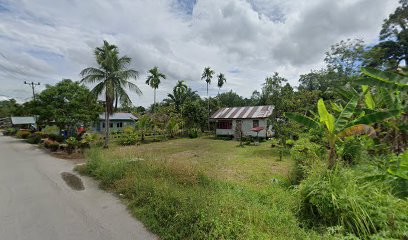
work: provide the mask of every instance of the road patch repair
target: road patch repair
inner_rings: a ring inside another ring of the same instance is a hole
[[[81,178],[72,173],[66,172],[62,172],[61,175],[62,178],[66,183],[69,186],[74,190],[80,191],[85,189],[85,188],[81,179]]]

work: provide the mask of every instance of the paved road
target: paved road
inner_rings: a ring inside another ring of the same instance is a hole
[[[19,140],[9,137],[0,136],[0,240],[102,240],[153,239],[157,238],[147,231],[141,223],[133,219],[118,199],[111,194],[98,189],[96,181],[85,177],[81,177],[85,186],[85,190],[81,191],[72,190],[61,178],[61,172],[72,172],[73,164],[69,161],[53,158],[35,146],[24,143]]]

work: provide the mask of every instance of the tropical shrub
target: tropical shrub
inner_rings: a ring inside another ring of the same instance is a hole
[[[340,143],[337,145],[340,145],[339,150],[339,155],[344,162],[349,164],[352,165],[358,163],[362,158],[364,150],[363,145],[362,145],[359,137],[355,137],[351,136],[346,138]]]
[[[289,139],[285,141],[285,145],[291,148],[291,146],[292,148],[294,144],[294,140],[290,139]]]
[[[41,132],[43,132],[43,133],[48,135],[52,134],[56,135],[59,134],[60,130],[56,125],[52,125],[52,126],[47,125],[47,126],[43,128]]]
[[[31,144],[36,144],[40,143],[42,138],[41,137],[41,136],[36,133],[29,135],[27,139],[26,138],[26,142],[30,143]]]
[[[141,138],[141,141],[143,141],[145,140],[145,136],[147,132],[151,129],[152,121],[152,120],[148,115],[144,115],[140,117],[136,123],[136,128]]]
[[[16,134],[17,130],[14,128],[7,128],[7,129],[3,131],[3,135],[8,136],[14,136]]]
[[[95,133],[90,133],[88,132],[83,135],[81,141],[80,139],[79,146],[82,148],[88,148],[92,146],[97,145],[99,140],[100,139],[99,134]]]
[[[48,134],[48,138],[53,141],[56,141],[60,143],[64,142],[65,139],[64,136],[63,136],[59,134],[55,134],[51,133],[53,134]]]
[[[31,133],[27,130],[18,130],[16,134],[17,137],[19,138],[26,139]]]
[[[398,156],[393,155],[395,156],[394,157],[390,159],[389,164],[388,173],[394,176],[408,181],[408,151],[407,149],[404,153]]]
[[[201,131],[197,128],[190,128],[188,131],[188,136],[191,138],[197,138],[198,136],[198,132]]]
[[[120,145],[126,146],[131,145],[135,145],[137,143],[138,139],[138,135],[134,133],[126,134],[124,133],[120,135],[118,141]]]
[[[37,131],[36,133],[35,131],[35,134],[42,138],[48,138],[48,134],[45,133],[41,131]]]
[[[135,131],[135,127],[131,126],[132,125],[128,125],[122,128],[122,132],[126,134],[130,133],[134,133]]]
[[[299,212],[301,218],[310,226],[319,228],[324,227],[333,227],[340,226],[346,233],[350,233],[364,239],[380,237],[388,239],[406,239],[408,236],[408,202],[400,200],[389,193],[387,187],[380,183],[376,182],[369,182],[364,180],[365,173],[356,171],[346,168],[337,168],[331,171],[316,172],[312,174],[299,185],[300,198],[301,202]]]
[[[74,137],[68,137],[70,138],[66,139],[67,149],[68,154],[72,154],[75,151],[79,144],[79,141]]]
[[[169,138],[174,138],[176,134],[180,132],[180,127],[179,123],[175,117],[171,117],[168,122],[166,128],[167,134],[171,137]]]
[[[49,139],[44,142],[44,147],[48,149],[50,149],[50,151],[54,152],[58,150],[59,148],[59,143],[55,141]]]
[[[295,161],[295,166],[289,176],[289,179],[292,184],[298,184],[302,180],[306,178],[310,171],[315,170],[319,166],[323,166],[323,162],[321,160],[325,150],[324,148],[317,144],[312,142],[307,138],[301,138],[295,141],[293,146],[290,150],[290,154],[291,158]]]

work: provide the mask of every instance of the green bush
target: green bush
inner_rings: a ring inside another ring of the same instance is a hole
[[[290,148],[294,146],[295,142],[294,140],[290,139],[289,139],[285,141],[286,146],[288,146]]]
[[[26,139],[31,133],[27,130],[18,130],[16,134],[17,137],[19,138]]]
[[[53,134],[54,135],[58,135],[60,133],[60,129],[55,125],[50,126],[48,125],[44,128],[43,128],[41,132],[43,132],[45,134],[49,135]]]
[[[50,149],[50,151],[54,152],[58,150],[59,148],[59,143],[55,141],[49,139],[44,142],[44,147]]]
[[[42,138],[48,138],[48,134],[45,133],[40,131],[38,131],[34,133]]]
[[[128,134],[124,133],[120,135],[118,141],[120,145],[126,146],[131,145],[135,145],[138,141],[138,135],[134,133],[130,133]]]
[[[292,184],[298,184],[302,180],[306,178],[309,172],[316,168],[320,169],[323,165],[325,163],[321,160],[323,156],[325,150],[319,145],[310,141],[308,138],[300,138],[299,140],[295,141],[293,146],[290,150],[290,154],[291,158],[295,161],[295,166],[290,174],[289,179]]]
[[[28,137],[26,140],[26,142],[30,143],[31,144],[38,144],[40,143],[42,138],[38,134],[34,133],[35,134],[32,134],[29,136]]]
[[[339,155],[344,162],[348,164],[353,165],[357,164],[362,158],[364,150],[360,140],[360,137],[349,137],[345,139],[344,138],[343,142],[339,143],[338,152]]]
[[[299,212],[301,217],[311,226],[320,228],[340,226],[347,233],[356,235],[357,237],[366,239],[380,237],[398,239],[404,239],[408,238],[408,202],[399,200],[390,194],[384,186],[375,182],[368,182],[363,180],[364,172],[357,172],[353,170],[345,168],[339,168],[332,171],[327,171],[312,174],[300,184],[299,189],[301,203]]]
[[[79,141],[74,137],[68,137],[70,138],[66,139],[67,149],[68,154],[72,154],[75,151],[79,144]]]
[[[59,134],[48,134],[48,138],[53,141],[56,141],[60,143],[63,143],[65,139],[64,136],[63,136]]]
[[[3,131],[3,135],[8,136],[14,136],[16,134],[17,130],[14,128],[8,128]]]
[[[198,136],[199,129],[197,128],[190,128],[188,131],[188,136],[191,138],[197,138]]]
[[[82,148],[89,148],[89,147],[97,145],[100,138],[99,134],[95,133],[88,133],[88,132],[83,135],[81,141],[80,139],[79,146]]]

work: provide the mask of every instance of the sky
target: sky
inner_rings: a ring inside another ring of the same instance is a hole
[[[330,46],[342,40],[358,38],[369,44],[377,41],[383,20],[398,6],[398,0],[202,0],[4,0],[0,0],[0,100],[7,98],[14,98],[21,102],[29,100],[32,96],[30,85],[24,85],[24,81],[41,82],[40,86],[36,87],[36,91],[41,91],[47,83],[52,85],[67,78],[77,81],[81,79],[80,72],[84,67],[97,66],[92,50],[102,45],[104,39],[119,47],[120,54],[132,57],[131,67],[139,72],[139,78],[135,82],[143,92],[142,97],[130,92],[133,105],[149,106],[153,101],[153,90],[145,84],[148,70],[156,65],[167,77],[156,92],[158,100],[165,98],[179,79],[183,81],[202,96],[206,96],[206,84],[200,79],[204,67],[210,66],[217,74],[221,72],[225,74],[227,81],[221,92],[232,90],[245,97],[249,97],[254,90],[259,90],[266,77],[278,72],[287,79],[291,85],[296,86],[300,75],[325,66],[323,59]],[[218,94],[215,76],[209,90],[210,97]]]

